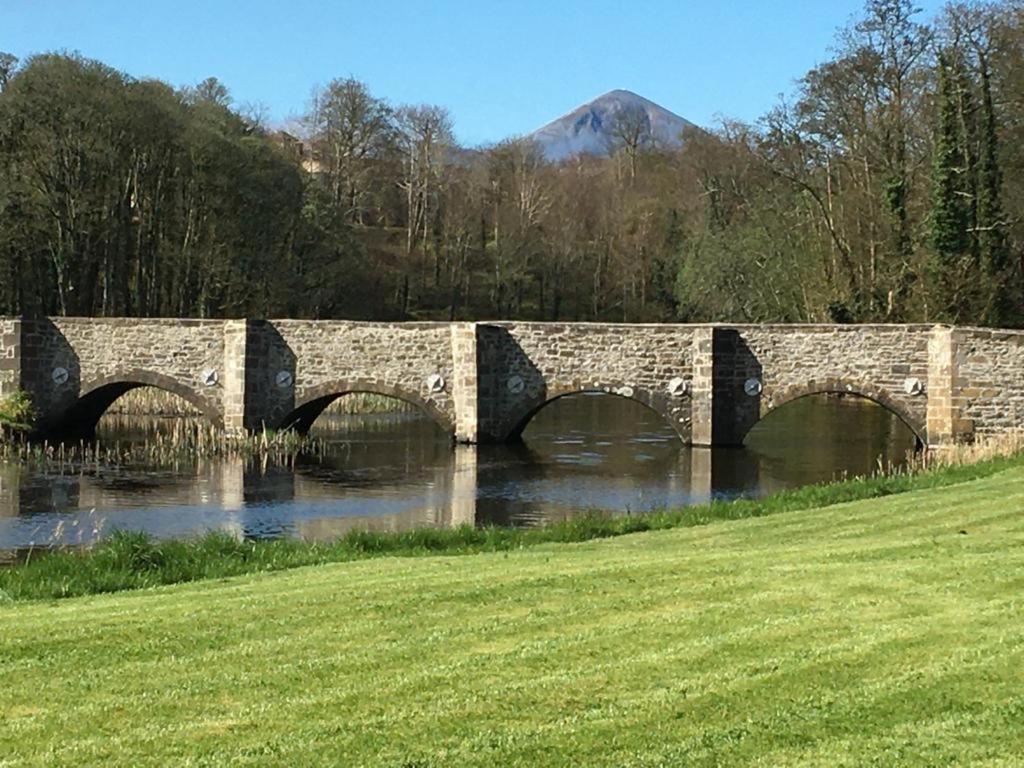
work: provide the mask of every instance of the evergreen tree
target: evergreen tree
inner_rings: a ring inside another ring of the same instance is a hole
[[[964,257],[970,248],[968,204],[962,186],[966,170],[963,151],[964,137],[958,114],[958,101],[949,59],[944,53],[939,56],[939,122],[933,157],[933,195],[930,222],[931,245],[935,256],[933,268],[933,295],[943,319],[954,319],[964,311],[962,268]]]
[[[984,322],[995,324],[1006,321],[1012,312],[1012,298],[1009,294],[1008,276],[1009,252],[1005,234],[1001,196],[1002,174],[998,157],[998,143],[996,119],[991,90],[991,78],[985,58],[980,57],[980,70],[982,105],[977,216],[980,257],[989,288],[985,309]]]

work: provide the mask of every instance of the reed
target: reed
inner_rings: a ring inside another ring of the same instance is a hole
[[[358,392],[345,395],[334,401],[323,413],[327,415],[335,414],[340,415],[381,414],[390,413],[405,413],[417,411],[417,406],[400,399],[374,393],[366,393]]]
[[[932,466],[957,466],[976,463],[1021,454],[1024,450],[1024,431],[1014,431],[1007,433],[986,437],[974,441],[934,448],[920,454],[915,460],[915,466],[919,465],[925,468]]]
[[[331,448],[327,441],[289,431],[264,431],[246,435],[227,435],[213,426],[197,420],[171,420],[161,429],[155,430],[141,438],[128,441],[100,440],[69,442],[30,441],[20,434],[0,443],[0,460],[17,461],[34,466],[62,467],[89,464],[101,466],[142,463],[158,466],[178,465],[203,459],[226,457],[259,458],[268,461],[291,463],[300,456],[325,456]]]
[[[188,417],[199,417],[202,413],[187,401],[176,394],[154,387],[147,386],[131,390],[120,397],[111,405],[106,414],[110,415],[131,416]]]
[[[111,416],[196,417],[201,415],[199,410],[179,396],[155,387],[141,387],[125,393],[113,403],[106,413]],[[327,414],[348,415],[386,413],[402,413],[416,410],[416,406],[396,398],[378,394],[357,392],[345,395],[334,401],[323,413]]]

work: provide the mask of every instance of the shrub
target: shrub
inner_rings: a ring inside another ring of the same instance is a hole
[[[35,413],[29,395],[21,390],[10,395],[0,398],[0,434],[6,431],[17,432],[27,431],[31,428],[35,418]]]

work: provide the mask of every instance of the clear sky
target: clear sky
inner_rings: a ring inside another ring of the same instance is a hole
[[[468,144],[486,143],[530,131],[611,89],[630,89],[699,124],[712,125],[718,115],[755,121],[807,70],[827,57],[836,30],[862,9],[862,0],[616,0],[434,0],[372,0],[323,2],[289,0],[0,0],[0,48],[21,57],[50,50],[77,51],[139,77],[156,77],[177,85],[193,84],[212,74],[225,83],[238,103],[262,103],[275,123],[302,112],[313,86],[342,75],[366,81],[374,94],[394,103],[434,103],[450,108],[460,140]],[[937,0],[919,0],[926,19],[942,4]]]

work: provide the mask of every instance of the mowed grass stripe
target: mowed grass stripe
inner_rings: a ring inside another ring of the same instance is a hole
[[[1021,616],[1024,576],[1024,470],[1017,469],[962,485],[743,521],[485,555],[361,561],[43,604],[23,603],[0,608],[0,765],[63,764],[615,765],[746,764],[775,765],[1012,764],[1024,751],[1024,643]]]

